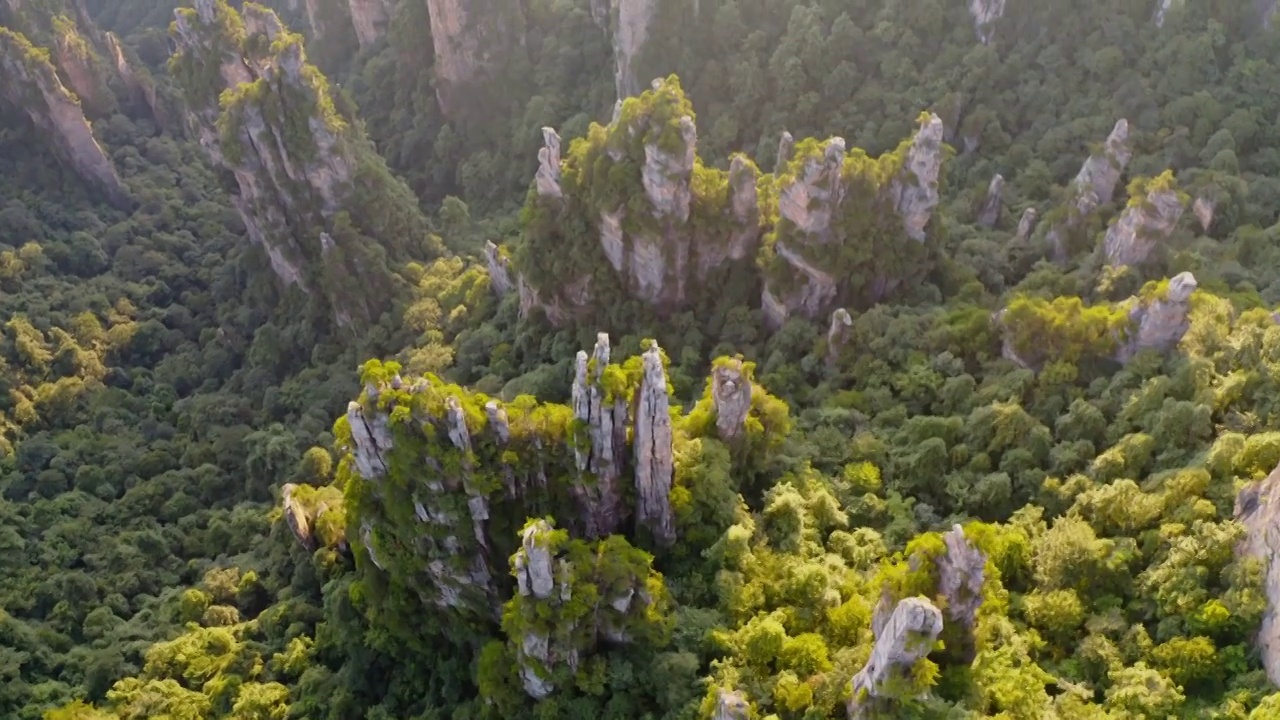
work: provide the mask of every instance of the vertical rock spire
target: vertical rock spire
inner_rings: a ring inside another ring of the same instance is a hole
[[[666,375],[660,350],[655,343],[643,355],[643,372],[635,410],[634,443],[636,492],[637,498],[636,516],[637,522],[647,528],[659,544],[670,545],[675,539],[674,517],[670,502],[670,493],[674,472],[672,445],[673,440]]]

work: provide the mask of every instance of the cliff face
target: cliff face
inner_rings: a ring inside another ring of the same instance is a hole
[[[768,322],[777,328],[793,313],[813,318],[829,313],[838,299],[846,298],[869,304],[883,298],[905,279],[927,268],[929,255],[926,229],[939,200],[938,180],[944,156],[943,125],[937,115],[927,115],[914,137],[893,152],[874,160],[859,149],[847,154],[843,138],[833,138],[820,146],[811,140],[779,155],[793,156],[778,172],[780,220],[767,259],[766,280],[762,303]]]
[[[619,100],[639,94],[641,89],[635,66],[637,57],[641,52],[648,37],[648,28],[657,8],[657,0],[611,0],[611,6],[614,19],[613,34],[613,44],[615,56],[615,89]]]
[[[1132,328],[1127,341],[1120,349],[1117,359],[1126,363],[1141,350],[1152,349],[1162,352],[1173,351],[1189,327],[1190,298],[1198,286],[1196,279],[1190,272],[1184,272],[1169,280],[1166,293],[1162,296],[1136,300],[1128,314]]]
[[[431,377],[406,381],[397,376],[372,380],[360,401],[352,403],[338,431],[348,449],[346,466],[358,488],[347,516],[348,528],[370,526],[360,544],[387,569],[413,567],[402,578],[421,600],[475,620],[496,619],[503,589],[496,563],[509,556],[510,526],[552,511],[572,536],[592,540],[624,531],[629,517],[660,545],[676,539],[670,496],[673,479],[673,431],[663,359],[656,346],[624,366],[611,363],[608,337],[602,334],[590,359],[582,352],[577,359],[572,406],[506,404],[469,393]],[[629,476],[634,481],[634,506],[627,506],[623,484]]]
[[[1070,188],[1070,201],[1063,217],[1051,227],[1046,236],[1052,257],[1059,262],[1065,261],[1070,253],[1069,236],[1078,229],[1099,206],[1110,203],[1113,199],[1116,186],[1133,154],[1129,144],[1129,129],[1127,120],[1121,119],[1116,123],[1103,148],[1086,160]]]
[[[325,78],[307,62],[301,37],[288,32],[271,10],[247,3],[242,17],[220,0],[197,0],[194,9],[178,9],[172,32],[176,50],[170,66],[187,96],[191,123],[208,155],[232,173],[238,190],[232,197],[252,241],[265,249],[274,273],[284,286],[297,286],[328,304],[337,323],[349,326],[376,318],[393,300],[387,281],[387,261],[400,262],[425,250],[426,224],[406,187],[393,179],[362,133],[336,110]],[[374,245],[381,245],[382,253],[371,253]]]
[[[47,52],[35,47],[22,35],[0,27],[0,93],[6,101],[23,110],[43,136],[47,138],[59,159],[75,172],[92,189],[111,205],[121,209],[132,208],[132,200],[114,165],[94,136],[80,102],[62,84]]]
[[[1244,526],[1246,533],[1237,550],[1237,554],[1260,559],[1264,565],[1264,584],[1267,600],[1267,607],[1255,642],[1268,678],[1274,684],[1280,684],[1280,594],[1280,466],[1262,480],[1247,485],[1240,490],[1235,502],[1234,518]]]
[[[886,297],[903,282],[928,272],[933,251],[929,228],[939,197],[941,166],[947,155],[940,118],[922,115],[918,131],[894,151],[873,159],[860,150],[847,151],[843,139],[795,141],[783,133],[775,175],[763,176],[746,156],[733,156],[727,173],[704,166],[696,154],[697,131],[693,110],[674,77],[654,82],[650,91],[620,103],[609,126],[596,125],[565,154],[556,132],[546,128],[536,178],[526,203],[523,237],[512,253],[523,314],[540,310],[556,326],[587,316],[601,306],[635,298],[663,314],[701,306],[720,299],[707,292],[716,285],[763,289],[760,302],[770,323],[777,327],[792,313],[814,318],[829,313],[839,300],[868,305]]]
[[[1175,228],[1185,209],[1185,202],[1176,190],[1169,188],[1152,188],[1143,200],[1131,204],[1107,232],[1104,244],[1104,251],[1107,263],[1113,266],[1144,264],[1161,241],[1169,237]]]
[[[435,55],[436,96],[445,116],[455,117],[465,108],[468,89],[484,80],[487,75],[508,59],[510,53],[517,53],[524,48],[525,19],[523,4],[514,0],[495,0],[481,8],[460,0],[426,0],[430,19],[430,29]],[[378,2],[382,0],[364,0],[364,2]]]
[[[760,212],[757,195],[758,170],[746,157],[735,156],[727,173],[704,167],[696,156],[697,133],[692,110],[675,79],[654,82],[651,91],[624,103],[610,126],[592,126],[585,151],[562,161],[559,135],[547,127],[529,209],[532,220],[527,226],[515,263],[521,275],[522,310],[540,308],[555,324],[590,311],[591,303],[609,295],[637,298],[665,313],[687,306],[703,281],[727,265],[743,265],[754,256],[760,235]],[[583,233],[567,238],[566,228],[582,229]],[[563,257],[570,246],[572,258]]]
[[[385,35],[389,19],[394,8],[394,4],[389,0],[349,0],[349,8],[351,20],[360,46],[363,49],[373,45]]]
[[[896,676],[908,672],[916,661],[928,655],[943,628],[942,614],[932,602],[921,597],[903,599],[896,606],[885,624],[875,632],[876,639],[871,656],[862,670],[854,676],[851,682],[852,688],[848,708],[849,718],[861,718],[868,701],[881,695],[883,684]]]

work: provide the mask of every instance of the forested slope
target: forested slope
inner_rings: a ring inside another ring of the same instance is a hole
[[[1036,718],[1280,718],[1273,541],[1279,495],[1280,224],[1276,7],[1260,2],[720,1],[310,0],[299,2],[9,0],[0,14],[0,628],[0,717],[94,720],[109,718]]]

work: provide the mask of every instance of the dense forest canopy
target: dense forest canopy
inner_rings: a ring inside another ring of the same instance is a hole
[[[8,0],[0,10],[0,717],[21,720],[656,718],[720,720],[826,718],[1280,718],[1280,550],[1272,540],[1280,512],[1280,37],[1271,0],[901,0],[274,0],[265,4],[225,0]]]

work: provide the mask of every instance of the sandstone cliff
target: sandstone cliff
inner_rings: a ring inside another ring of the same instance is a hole
[[[1102,148],[1087,159],[1069,189],[1069,201],[1066,207],[1058,213],[1062,215],[1047,232],[1046,237],[1052,257],[1059,262],[1065,261],[1070,253],[1070,236],[1081,227],[1098,207],[1111,203],[1118,182],[1132,156],[1132,150],[1129,144],[1129,129],[1127,120],[1122,119],[1117,122]]]
[[[575,372],[572,405],[508,405],[471,394],[432,377],[410,380],[394,376],[370,380],[362,399],[351,404],[343,422],[348,468],[359,488],[356,504],[348,508],[348,533],[368,522],[370,530],[360,536],[361,546],[387,568],[408,563],[422,572],[411,573],[420,600],[478,620],[496,617],[503,590],[495,563],[511,554],[502,547],[509,540],[496,530],[552,508],[564,528],[576,538],[595,539],[623,531],[628,516],[660,545],[676,539],[670,496],[674,473],[673,434],[666,375],[660,350],[655,347],[636,360],[634,373],[611,361],[608,336],[600,334],[592,358],[581,352]],[[628,476],[634,481],[634,493],[623,491]],[[624,501],[634,495],[634,507]]]
[[[1235,502],[1234,518],[1245,527],[1246,535],[1237,549],[1238,554],[1259,559],[1264,567],[1264,586],[1267,599],[1267,607],[1255,642],[1268,678],[1274,684],[1280,684],[1280,589],[1280,466],[1264,479],[1247,485],[1240,490]]]
[[[430,21],[430,30],[435,56],[436,97],[446,117],[456,117],[466,109],[468,91],[481,83],[508,61],[518,62],[524,47],[525,19],[523,3],[512,0],[499,0],[479,6],[456,0],[426,0]]]
[[[351,20],[359,45],[363,49],[373,45],[385,35],[388,22],[394,9],[394,3],[390,0],[349,0],[349,8]]]
[[[80,102],[64,86],[50,60],[49,53],[34,46],[22,35],[0,26],[0,97],[25,112],[39,132],[47,139],[58,158],[77,174],[94,191],[110,204],[120,209],[132,208],[132,199],[112,162],[93,134]]]
[[[1190,272],[1183,272],[1168,281],[1167,286],[1150,297],[1134,298],[1129,314],[1131,329],[1126,342],[1120,348],[1116,358],[1122,362],[1127,362],[1141,350],[1152,349],[1161,352],[1170,352],[1176,347],[1189,327],[1190,299],[1197,287],[1197,281]]]
[[[1175,228],[1185,209],[1185,201],[1181,194],[1167,183],[1154,183],[1143,198],[1132,201],[1108,231],[1104,243],[1104,252],[1107,263],[1113,266],[1138,265],[1145,263],[1162,240],[1167,239]]]
[[[869,701],[879,696],[885,683],[895,677],[909,672],[914,664],[929,653],[943,628],[943,614],[926,597],[905,598],[898,603],[884,625],[876,630],[876,639],[871,656],[864,667],[852,679],[848,711],[850,719],[863,717],[865,708]]]
[[[1003,192],[1005,181],[1003,175],[997,174],[991,180],[985,198],[976,218],[977,224],[989,228],[994,227],[999,220],[1003,207]]]
[[[251,241],[262,247],[281,286],[296,286],[328,306],[339,325],[352,326],[377,318],[394,300],[387,275],[395,264],[429,251],[425,221],[406,187],[392,177],[361,131],[335,108],[326,79],[307,61],[301,37],[288,32],[271,10],[249,3],[241,16],[220,0],[196,0],[195,8],[177,10],[173,36],[176,51],[170,65],[187,98],[191,123],[210,158],[230,171],[237,184],[233,198]]]
[[[641,52],[648,37],[649,25],[657,9],[657,0],[611,0],[612,14],[614,19],[613,34],[613,43],[615,58],[615,87],[618,100],[639,94],[641,90],[640,81],[636,74],[637,57]]]
[[[792,313],[814,318],[829,312],[841,297],[867,304],[883,298],[907,278],[927,269],[929,256],[926,228],[939,201],[938,181],[944,156],[943,125],[937,115],[924,115],[915,136],[893,152],[874,160],[860,150],[847,154],[843,138],[832,138],[822,145],[810,140],[797,146],[786,168],[778,171],[780,222],[766,256],[766,281],[761,303],[770,326],[779,327]],[[890,177],[883,185],[878,178]]]
[[[689,306],[711,275],[736,268],[748,271],[761,236],[756,167],[743,156],[734,156],[727,173],[702,166],[696,154],[697,133],[692,109],[675,78],[653,82],[651,90],[622,104],[616,119],[607,126],[594,125],[586,139],[587,151],[562,158],[559,135],[547,127],[528,209],[529,220],[516,255],[522,312],[540,308],[555,325],[588,313],[606,298],[636,298],[663,314]]]
[[[521,535],[521,545],[511,560],[519,589],[504,618],[503,627],[514,650],[523,687],[532,698],[543,699],[556,690],[556,675],[577,672],[580,660],[603,642],[628,643],[638,634],[661,633],[666,604],[659,577],[652,572],[650,557],[635,550],[619,536],[593,544],[570,540],[544,519],[528,523]],[[592,605],[574,604],[574,599],[585,594],[597,599]]]

